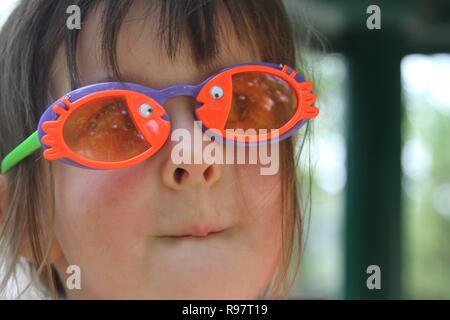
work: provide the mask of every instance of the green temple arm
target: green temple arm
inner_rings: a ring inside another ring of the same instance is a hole
[[[1,174],[6,174],[9,170],[41,147],[41,145],[38,134],[37,130],[7,155],[4,159],[1,164]]]

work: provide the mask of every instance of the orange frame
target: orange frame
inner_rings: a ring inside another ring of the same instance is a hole
[[[75,162],[79,165],[95,169],[116,169],[131,166],[139,163],[155,154],[166,142],[171,130],[170,122],[164,119],[167,115],[161,103],[152,98],[147,94],[131,90],[123,90],[114,89],[110,90],[95,91],[71,103],[69,94],[59,100],[66,108],[57,104],[52,107],[53,112],[58,116],[56,120],[43,122],[41,130],[45,133],[40,142],[49,147],[44,153],[44,157],[49,160],[68,159]],[[249,143],[262,142],[275,140],[288,134],[303,120],[312,119],[318,115],[319,109],[312,105],[316,100],[316,96],[312,93],[313,83],[298,80],[296,71],[285,65],[275,65],[271,66],[255,64],[245,64],[223,70],[212,76],[199,85],[190,87],[198,102],[202,105],[195,110],[195,114],[207,129],[212,129],[225,139],[231,139],[236,142]],[[74,111],[92,101],[98,99],[119,97],[126,100],[129,112],[138,130],[144,137],[151,147],[143,153],[128,160],[116,162],[108,162],[91,160],[81,156],[72,151],[64,140],[64,126],[67,120]],[[232,105],[232,75],[246,72],[259,72],[275,76],[287,82],[295,90],[297,105],[293,117],[273,134],[272,132],[259,135],[238,135],[224,129],[225,124]],[[145,103],[151,105],[154,109],[154,119],[150,120],[140,118],[137,107]],[[223,99],[216,101],[211,101],[210,90],[213,85],[220,85],[225,93]]]
[[[163,119],[157,124],[156,131],[150,134],[148,130],[142,130],[145,125],[140,119],[136,106],[146,103],[156,108],[156,116],[162,117],[166,114],[163,108],[158,109],[159,104],[151,98],[145,95],[133,91],[123,90],[107,90],[88,95],[72,103],[65,97],[59,100],[65,105],[66,109],[56,105],[52,108],[55,113],[59,115],[58,120],[44,122],[42,129],[46,134],[40,141],[51,148],[44,151],[44,157],[48,160],[54,160],[66,158],[76,162],[84,166],[96,169],[116,169],[131,166],[139,163],[155,154],[165,143],[170,133],[171,127],[170,122]],[[107,162],[91,160],[83,157],[72,151],[67,145],[64,140],[64,125],[71,114],[79,108],[94,100],[105,98],[122,98],[126,100],[129,112],[138,130],[152,146],[143,153],[128,160],[116,162]]]
[[[237,135],[224,129],[226,120],[231,107],[231,102],[230,97],[222,103],[218,102],[218,106],[207,111],[202,111],[202,107],[196,110],[197,118],[202,121],[205,127],[209,129],[216,129],[223,138],[227,137],[232,139],[237,142],[261,142],[276,139],[286,134],[296,126],[300,121],[315,118],[320,110],[312,105],[316,100],[316,96],[312,93],[313,83],[305,81],[299,82],[296,80],[297,72],[284,65],[281,70],[276,69],[272,67],[257,65],[245,65],[239,67],[231,68],[223,72],[208,80],[208,83],[221,86],[225,92],[232,92],[232,84],[231,79],[233,75],[246,72],[259,72],[274,75],[287,82],[294,90],[296,94],[297,107],[294,115],[289,121],[276,131],[276,135],[269,132],[265,134],[249,136],[241,135]],[[205,94],[200,93],[197,99],[201,102],[205,102],[207,98]],[[206,85],[202,91],[209,92],[211,85]]]

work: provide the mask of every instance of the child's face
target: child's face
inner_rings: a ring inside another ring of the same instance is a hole
[[[68,297],[185,299],[256,298],[269,282],[278,263],[281,245],[281,175],[261,176],[259,165],[175,165],[171,160],[171,152],[176,142],[171,142],[170,137],[165,146],[150,159],[134,167],[112,171],[101,171],[81,169],[55,162],[56,204],[55,228],[61,255],[55,264],[60,274],[64,277],[68,265],[78,265],[81,269],[81,291],[68,291]],[[155,17],[139,21],[141,9],[137,6],[129,12],[119,36],[118,49],[118,62],[125,80],[157,88],[183,83],[197,84],[210,74],[198,70],[190,60],[187,48],[183,43],[182,53],[173,63],[161,52],[156,32],[151,31],[157,22]],[[99,16],[93,15],[82,28],[78,56],[82,85],[108,80],[106,71],[101,63],[97,25]],[[172,121],[172,129],[183,128],[193,131],[193,118],[194,99],[185,97],[178,97],[167,102],[165,107]],[[230,37],[228,41],[232,50],[222,49],[218,68],[258,59]],[[55,98],[69,92],[68,75],[64,66],[65,56],[61,50],[54,64],[52,93]],[[222,231],[202,237],[173,237],[176,235],[216,230]]]

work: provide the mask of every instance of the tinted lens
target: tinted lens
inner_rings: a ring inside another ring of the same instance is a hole
[[[296,95],[292,87],[285,81],[279,77],[264,73],[252,72],[247,73],[241,73],[233,75],[232,81],[233,85],[233,92],[232,107],[230,111],[225,129],[241,129],[245,130],[252,129],[258,130],[263,129],[279,129],[291,119],[295,113],[297,104]]]
[[[145,152],[149,147],[144,138],[137,130],[129,113],[125,100],[120,98],[108,98],[95,101],[79,107],[73,112],[67,120],[64,127],[64,138],[66,143],[72,151],[81,156],[90,160],[105,162],[118,162],[128,160]]]

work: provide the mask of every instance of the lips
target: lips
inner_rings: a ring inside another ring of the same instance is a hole
[[[225,228],[219,227],[206,226],[200,225],[196,225],[198,226],[194,226],[187,228],[184,229],[179,232],[174,232],[173,234],[167,235],[164,237],[177,238],[190,238],[188,237],[203,238],[208,237],[222,232],[225,231]]]

